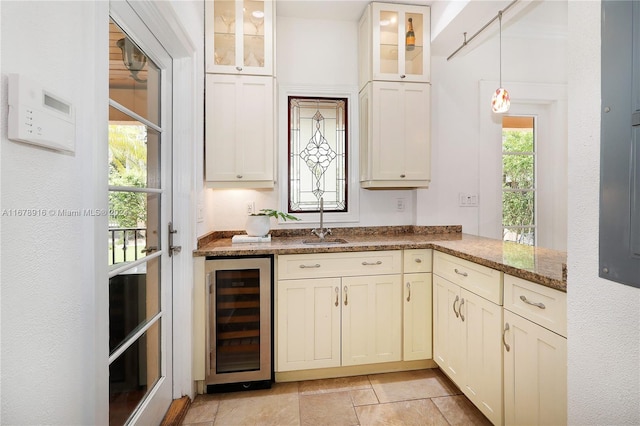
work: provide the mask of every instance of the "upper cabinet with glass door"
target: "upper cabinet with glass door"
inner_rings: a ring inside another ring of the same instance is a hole
[[[359,86],[361,90],[368,81],[394,81],[417,82],[430,82],[430,8],[426,6],[405,5],[373,2],[368,6],[360,20],[359,27]]]
[[[205,5],[206,26],[205,31],[206,72],[211,73],[260,75],[274,75],[273,56],[275,1],[269,0],[206,0]]]

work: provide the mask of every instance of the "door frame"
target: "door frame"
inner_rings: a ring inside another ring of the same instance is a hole
[[[537,212],[538,232],[544,235],[541,240],[537,239],[537,245],[558,250],[566,250],[567,238],[567,188],[568,184],[567,169],[567,84],[559,84],[502,82],[511,93],[512,115],[540,115],[535,113],[545,109],[547,122],[546,127],[548,138],[545,142],[544,157],[538,154],[536,169],[544,168],[546,174],[554,174],[550,177],[546,175],[541,183],[546,186],[538,196],[536,209],[541,208],[546,212]],[[496,81],[479,81],[479,119],[480,123],[479,146],[479,172],[478,187],[479,191],[478,228],[478,235],[502,240],[502,148],[501,139],[503,114],[496,114],[492,112],[488,101],[498,85]],[[532,114],[527,113],[527,108],[535,110]],[[548,166],[552,161],[554,166]]]

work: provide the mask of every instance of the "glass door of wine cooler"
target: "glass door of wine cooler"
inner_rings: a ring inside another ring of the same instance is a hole
[[[271,379],[271,258],[239,258],[235,259],[207,260],[207,267],[209,294],[209,326],[208,339],[209,363],[207,384],[240,383]]]

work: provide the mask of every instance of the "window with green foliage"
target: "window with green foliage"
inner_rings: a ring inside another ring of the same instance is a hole
[[[523,117],[507,116],[503,118],[502,131],[502,210],[503,240],[530,245],[536,245],[536,206],[535,121],[534,117]]]

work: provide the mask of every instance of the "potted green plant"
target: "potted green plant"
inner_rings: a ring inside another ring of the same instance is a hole
[[[277,219],[280,218],[285,221],[289,220],[298,221],[300,219],[290,214],[272,209],[261,209],[259,212],[250,214],[247,219],[245,227],[247,235],[252,236],[266,236],[270,229],[270,218],[272,217]]]

